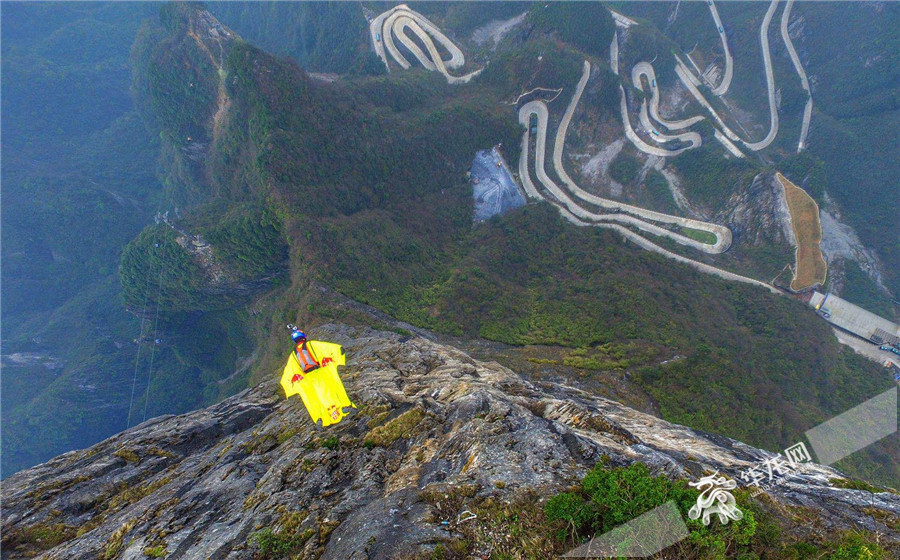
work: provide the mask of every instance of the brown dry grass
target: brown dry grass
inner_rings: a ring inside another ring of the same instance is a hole
[[[793,184],[778,172],[777,177],[784,189],[788,206],[791,216],[792,226],[797,242],[797,249],[795,255],[795,267],[794,276],[791,283],[791,289],[799,291],[825,282],[827,271],[827,265],[822,254],[820,247],[822,233],[819,217],[819,209],[815,201],[802,189]]]

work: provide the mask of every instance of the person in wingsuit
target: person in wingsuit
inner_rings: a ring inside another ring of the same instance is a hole
[[[281,380],[287,398],[298,393],[313,422],[324,427],[340,422],[356,406],[350,401],[337,371],[338,366],[345,365],[345,355],[340,345],[332,343],[307,339],[306,335],[294,325],[287,325],[291,330],[291,338],[295,345],[294,350],[288,358]]]

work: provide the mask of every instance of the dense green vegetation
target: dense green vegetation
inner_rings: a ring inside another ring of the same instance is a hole
[[[131,403],[131,424],[147,415],[186,411],[214,401],[236,386],[217,384],[253,351],[251,333],[245,332],[245,312],[190,313],[153,320],[160,268],[145,268],[128,287],[143,287],[129,308],[145,319],[127,313],[118,272],[123,249],[159,210],[172,210],[170,194],[184,188],[182,181],[161,184],[156,175],[159,153],[180,135],[178,122],[200,124],[188,115],[180,122],[162,99],[169,93],[182,96],[180,76],[161,66],[157,75],[130,67],[132,60],[173,60],[155,46],[167,33],[158,24],[141,26],[145,18],[159,19],[159,4],[18,4],[3,7],[3,126],[2,282],[3,286],[2,471],[5,476],[69,450],[87,446],[126,427]],[[265,267],[268,274],[285,259],[284,243],[269,243],[275,221],[269,212],[249,206],[218,217],[204,231],[219,242],[236,280],[246,281]],[[157,252],[144,251],[139,258],[149,265],[167,251],[184,268],[170,267],[164,280],[182,288],[179,298],[198,282],[195,266],[174,243]],[[155,236],[171,240],[162,229],[154,228],[140,238],[144,244]],[[194,291],[211,308],[222,307],[221,299]],[[190,55],[189,43],[168,44],[174,51]],[[160,146],[159,122],[171,132]],[[17,363],[6,356],[20,354],[33,357]],[[130,82],[137,92],[137,108],[129,95]],[[151,80],[156,86],[157,97],[148,96]],[[162,337],[163,344],[153,345],[153,336]],[[235,242],[238,233],[249,242]]]
[[[212,14],[248,41],[274,54],[293,57],[304,69],[314,72],[354,73],[364,73],[366,57],[369,48],[368,29],[360,4],[349,2],[306,2],[302,3],[213,1],[206,4]],[[384,73],[384,64],[379,62],[372,68]]]
[[[230,265],[235,274],[240,278],[255,278],[271,272],[279,267],[287,257],[286,244],[281,235],[281,225],[274,213],[264,207],[242,206],[233,209],[223,215],[216,216],[217,222],[211,227],[200,229],[201,233],[212,245],[217,257]]]
[[[148,135],[129,98],[129,49],[143,16],[153,13],[145,4],[4,4],[2,23],[3,140],[2,153],[2,308],[3,344],[2,389],[2,471],[4,476],[68,450],[83,447],[124,427],[130,377],[137,347],[129,342],[138,334],[139,321],[123,311],[116,271],[122,246],[145,226],[159,186],[153,173],[159,144],[154,136]],[[7,359],[18,352],[38,357],[21,363]]]
[[[742,490],[731,491],[744,518],[722,526],[715,517],[709,526],[688,518],[688,513],[700,494],[683,481],[672,481],[662,476],[653,476],[643,463],[635,463],[630,466],[613,468],[598,463],[587,473],[576,490],[559,494],[548,500],[544,507],[548,526],[556,527],[560,540],[570,538],[573,546],[579,542],[601,535],[669,501],[674,501],[689,529],[687,538],[667,549],[667,553],[679,558],[770,558],[774,559],[821,558],[830,560],[869,559],[888,559],[892,553],[864,534],[848,532],[799,541],[785,533],[784,526],[798,522],[798,518],[789,521],[769,510]]]
[[[520,135],[513,111],[493,101],[534,86],[535,56],[551,48],[560,58],[540,85],[564,85],[577,81],[582,56],[538,37],[497,58],[476,83],[451,88],[432,72],[412,71],[330,85],[309,81],[294,64],[276,59],[243,42],[233,45],[227,57],[228,93],[236,109],[217,152],[211,189],[225,200],[264,199],[290,246],[292,282],[275,314],[278,324],[315,317],[305,309],[303,289],[312,281],[324,282],[353,298],[408,321],[443,332],[484,337],[512,344],[554,344],[579,349],[584,367],[628,367],[659,402],[666,417],[777,450],[793,443],[806,429],[890,386],[876,368],[841,350],[826,328],[804,305],[754,288],[726,283],[651,254],[629,249],[606,230],[570,228],[549,205],[530,206],[472,228],[471,190],[463,178],[474,151],[497,144],[516,146]],[[710,203],[756,172],[756,166],[698,150],[676,160],[688,183],[721,186],[706,197]],[[614,343],[627,355],[609,356],[592,348]],[[229,262],[238,258],[220,246],[216,252]],[[676,355],[687,356],[660,366],[656,361]],[[238,176],[245,186],[235,189],[226,182]],[[886,477],[892,468],[887,460],[878,476]],[[236,227],[235,240],[248,234]],[[255,367],[255,377],[271,373]]]
[[[497,59],[482,72],[477,83],[487,85],[497,89],[501,99],[514,101],[518,95],[535,87],[556,88],[564,87],[577,83],[581,75],[584,55],[570,48],[546,38],[535,38],[511,50],[498,53]]]
[[[671,191],[665,178],[660,172],[653,169],[649,169],[642,186],[642,191],[647,200],[648,207],[663,212],[677,214],[679,211]]]
[[[840,295],[866,309],[894,321],[900,320],[900,307],[893,303],[885,292],[853,261],[843,261],[844,287]]]
[[[691,200],[711,208],[721,208],[738,186],[745,186],[750,184],[753,178],[760,170],[759,166],[745,159],[723,159],[720,151],[704,145],[703,147],[683,153],[672,162],[685,186],[686,194]]]
[[[641,167],[641,162],[634,156],[626,152],[622,152],[613,160],[609,167],[609,172],[612,179],[624,185],[631,185],[636,179]]]
[[[583,479],[577,492],[566,492],[551,498],[544,507],[549,521],[564,521],[574,536],[591,536],[605,533],[669,501],[674,501],[683,518],[688,521],[690,533],[686,542],[680,546],[694,549],[700,555],[737,555],[751,551],[753,539],[758,529],[758,524],[745,496],[740,493],[743,518],[739,521],[723,525],[715,521],[707,527],[698,520],[689,520],[687,514],[691,507],[696,504],[699,492],[687,486],[684,481],[672,482],[668,478],[652,476],[648,468],[642,463],[635,463],[628,467],[611,469],[600,465],[595,466]]]
[[[251,282],[280,271],[287,258],[287,246],[281,235],[281,224],[273,212],[261,206],[252,204],[236,205],[229,210],[221,204],[213,204],[209,207],[198,208],[190,220],[183,223],[192,233],[190,237],[177,232],[170,226],[162,224],[147,228],[124,248],[119,272],[125,303],[134,311],[146,308],[148,303],[159,305],[165,313],[184,311],[232,308],[239,300],[234,297],[235,288],[246,282]]]
[[[144,230],[138,237],[127,245],[123,251],[120,275],[124,289],[123,294],[125,301],[137,310],[145,309],[148,303],[152,305],[158,302],[163,309],[172,311],[196,309],[209,301],[204,290],[205,279],[206,275],[203,269],[177,241],[178,234],[165,225],[158,225]]]
[[[559,39],[593,56],[601,56],[607,49],[612,39],[616,27],[609,11],[601,3],[552,2],[547,4],[537,4],[528,12],[527,21],[539,32],[555,34]]]
[[[217,82],[215,69],[208,55],[197,47],[195,40],[187,34],[176,34],[160,42],[154,51],[146,72],[147,84],[152,105],[151,110],[167,136],[167,141],[183,148],[195,142],[209,141],[209,121],[215,108]],[[173,5],[165,5],[171,11]]]

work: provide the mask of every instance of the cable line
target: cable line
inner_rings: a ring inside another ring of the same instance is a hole
[[[126,429],[130,428],[130,423],[133,407],[139,364],[139,360],[142,348],[141,342],[144,336],[144,329],[146,310],[149,297],[149,293],[146,294],[142,310],[141,317],[140,330],[138,340],[138,348],[136,356],[131,393],[126,424]]]
[[[148,371],[147,383],[145,391],[145,400],[142,418],[142,422],[146,420],[146,417],[150,394],[150,386],[152,379],[153,364],[155,356],[155,351],[158,329],[158,324],[162,285],[164,269],[160,261],[160,272],[158,280],[158,288],[155,317],[154,322],[153,346],[151,346],[151,356]]]

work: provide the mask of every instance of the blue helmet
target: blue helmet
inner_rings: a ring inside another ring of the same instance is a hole
[[[306,334],[299,330],[293,330],[292,335],[292,340],[297,343],[306,340]]]

